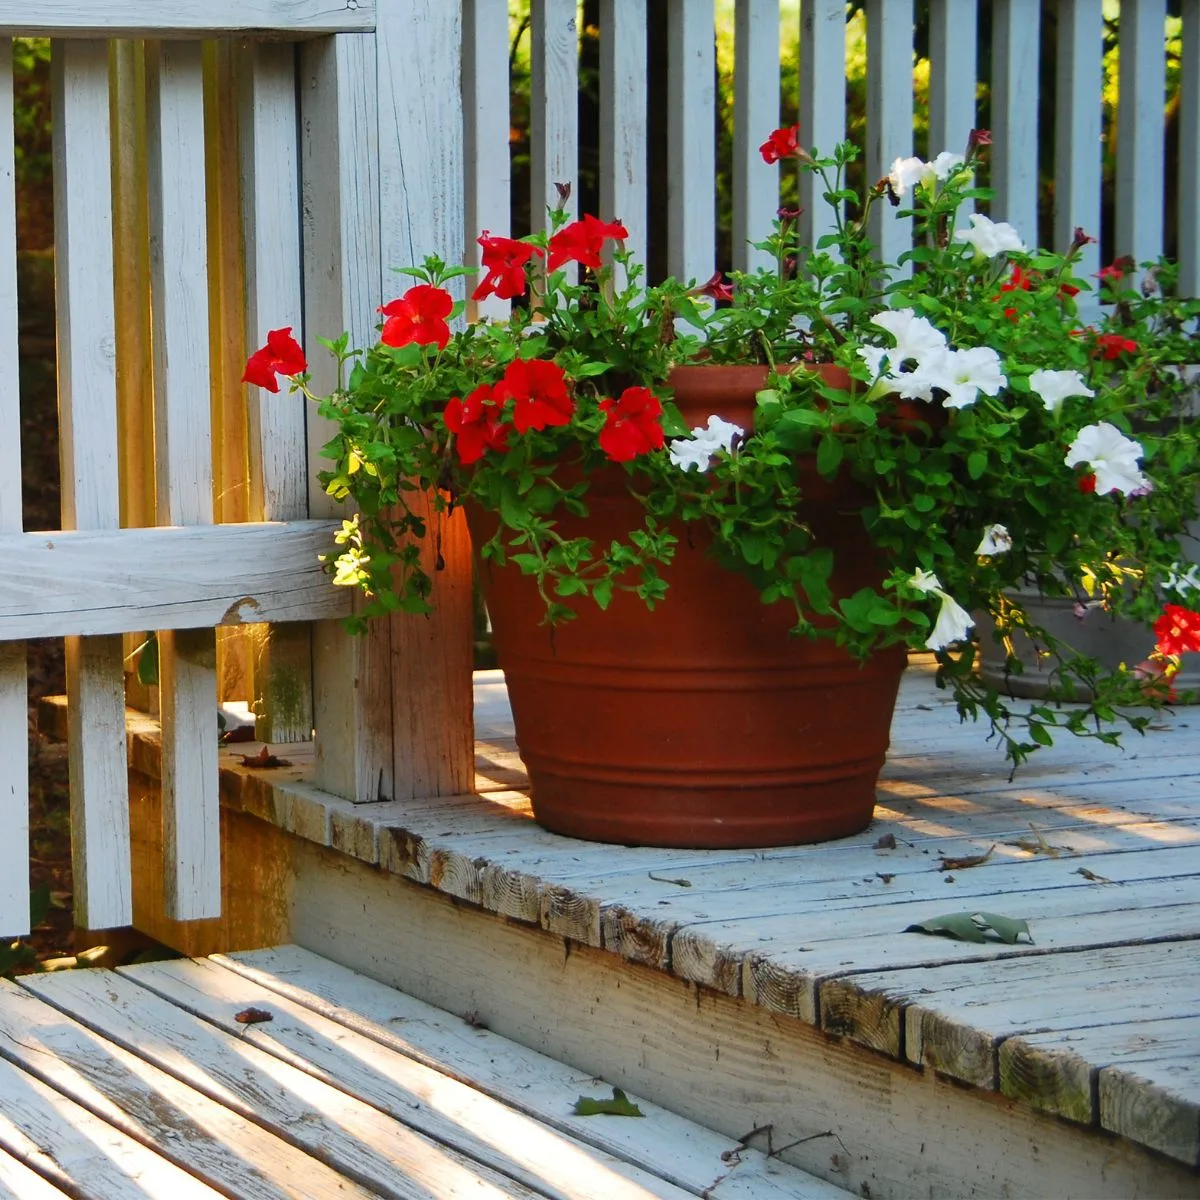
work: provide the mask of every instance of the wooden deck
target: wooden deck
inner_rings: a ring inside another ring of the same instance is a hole
[[[607,1085],[294,946],[223,959],[177,960],[111,971],[85,970],[0,982],[0,1196],[31,1200],[62,1196],[108,1198],[348,1198],[553,1197],[562,1200],[790,1200],[833,1200],[849,1193],[638,1099],[643,1118],[572,1115],[578,1097],[611,1098]],[[257,1010],[258,1022],[239,1023],[249,1010]]]
[[[1128,736],[1122,750],[1073,739],[1041,752],[1010,782],[1002,756],[978,726],[961,725],[920,658],[905,677],[874,823],[864,834],[829,844],[758,851],[669,851],[594,845],[548,834],[531,821],[499,675],[477,677],[478,796],[354,806],[309,787],[304,747],[281,749],[293,765],[271,771],[243,767],[227,752],[222,788],[225,805],[366,865],[369,879],[401,878],[509,920],[456,952],[465,964],[427,944],[452,928],[428,908],[421,930],[348,930],[383,895],[340,874],[325,886],[310,874],[288,894],[290,938],[413,991],[442,971],[444,982],[422,994],[450,1007],[491,1006],[514,1037],[558,1048],[567,1038],[512,1015],[523,994],[507,959],[524,952],[521,930],[536,927],[548,941],[606,951],[586,966],[598,990],[606,961],[618,988],[633,986],[618,965],[696,986],[728,1020],[759,1012],[763,1031],[783,1013],[822,1036],[803,1051],[820,1074],[794,1086],[780,1139],[855,1135],[858,1157],[803,1145],[790,1160],[855,1189],[868,1181],[875,1194],[916,1195],[930,1122],[958,1120],[954,1099],[912,1089],[902,1078],[952,1080],[982,1099],[993,1098],[954,1134],[980,1138],[980,1170],[949,1146],[952,1169],[920,1194],[1036,1194],[1010,1181],[1059,1170],[1046,1195],[1200,1195],[1200,709],[1164,713],[1145,737]],[[756,1053],[749,1033],[744,1055],[712,1088],[729,1088],[729,1104],[692,1105],[706,1068],[683,1065],[670,1104],[715,1126],[720,1109],[731,1133],[758,1124],[753,1085],[781,1069],[769,1044]],[[948,913],[984,911],[1027,921],[1033,941],[968,943],[906,931],[908,926]],[[574,1061],[592,1064],[624,1049],[620,1033],[584,1022]],[[152,722],[131,716],[131,763],[155,775],[158,749]],[[1114,1167],[1125,1147],[1146,1148],[1156,1157],[1126,1164],[1131,1181],[1156,1161],[1186,1173],[1123,1183]],[[1035,1159],[1008,1176],[1007,1168],[1057,1138],[1071,1142],[1054,1168]],[[875,1074],[862,1048],[891,1060],[901,1076]],[[891,1090],[874,1117],[862,1087]]]

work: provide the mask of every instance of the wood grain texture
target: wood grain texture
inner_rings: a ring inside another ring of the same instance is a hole
[[[547,227],[546,210],[561,207],[568,217],[579,215],[578,180],[578,45],[577,6],[574,0],[531,0],[530,85],[530,208],[532,228]],[[570,194],[563,203],[557,185],[567,186]]]
[[[716,100],[714,18],[713,6],[702,0],[668,0],[668,90],[670,99],[668,113],[668,230],[667,269],[677,279],[705,281],[712,275],[715,252],[715,199],[712,182],[716,175],[713,130]]]
[[[34,11],[20,5],[20,12],[0,10],[0,35],[17,36],[120,38],[148,37],[187,38],[241,34],[268,33],[304,36],[353,31],[366,32],[373,28],[376,0],[178,0],[159,12],[138,0],[40,0]]]
[[[746,271],[775,265],[772,255],[754,248],[750,243],[762,241],[770,234],[779,204],[778,168],[765,164],[758,147],[779,123],[778,65],[780,56],[780,8],[778,0],[744,0],[735,7],[734,117],[732,243],[734,269]]]
[[[30,921],[29,860],[28,706],[26,655],[24,643],[0,643],[0,830],[4,831],[0,844],[0,937],[11,938],[28,934]]]
[[[353,346],[366,346],[374,340],[375,310],[382,301],[377,66],[374,39],[347,35],[311,42],[301,49],[301,185],[307,328],[311,330],[346,330]],[[365,803],[393,795],[392,702],[390,687],[390,623],[376,619],[363,637],[351,637],[337,622],[321,621],[312,628],[317,782],[329,792]],[[316,478],[322,446],[334,436],[334,427],[309,413],[309,507],[314,516],[342,518],[349,514],[323,491]],[[325,394],[337,384],[332,361],[310,333],[305,344],[315,390]]]
[[[348,589],[333,587],[317,559],[332,546],[333,522],[300,522],[0,535],[0,552],[13,567],[13,576],[0,599],[0,638],[108,634],[163,627],[180,628],[335,617],[350,612]],[[132,587],[130,563],[137,564],[137,587]]]
[[[233,1035],[213,1027],[126,978],[107,972],[91,971],[28,978],[28,989],[116,1044],[168,1072],[242,1116],[277,1133],[366,1188],[392,1200],[424,1200],[431,1195],[469,1195],[484,1200],[504,1196],[534,1200],[536,1193],[428,1138],[345,1093]]]
[[[280,1138],[104,1038],[11,983],[0,983],[0,1024],[11,1061],[134,1140],[155,1148],[160,1155],[211,1185],[245,1200],[329,1200],[373,1195]]]
[[[56,249],[56,306],[64,528],[112,531],[119,523],[111,178],[107,44],[81,41],[52,45],[53,139]],[[67,638],[66,673],[71,715],[69,743],[73,874],[76,922],[84,928],[126,926],[131,918],[129,835],[124,737],[123,650],[120,638]]]
[[[0,1196],[7,1200],[64,1200],[67,1194],[25,1165],[18,1159],[0,1150]]]
[[[647,55],[647,0],[600,0],[600,219],[622,221],[630,234],[625,244],[636,262],[646,263],[648,202],[645,174],[648,116]]]
[[[1165,144],[1163,122],[1166,65],[1163,49],[1163,34],[1167,12],[1166,0],[1136,0],[1123,11],[1120,33],[1119,89],[1123,102],[1118,104],[1117,121],[1118,154],[1115,245],[1116,255],[1130,254],[1139,264],[1157,258],[1163,251],[1164,217],[1163,192]]]

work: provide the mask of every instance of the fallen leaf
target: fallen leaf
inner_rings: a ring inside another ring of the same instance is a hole
[[[944,871],[968,869],[982,865],[989,860],[995,848],[994,843],[985,854],[957,857],[948,857],[942,855],[938,869]]]
[[[1097,874],[1084,867],[1078,867],[1074,873],[1079,874],[1089,881],[1104,884],[1113,884],[1115,881]]]
[[[891,884],[895,877],[894,873],[883,873],[877,872],[876,875],[884,884]]]
[[[269,1011],[253,1007],[249,1007],[234,1014],[234,1021],[246,1025],[273,1021],[273,1014]]]
[[[874,844],[873,848],[878,850],[883,849],[895,849],[897,844],[895,834],[889,833],[881,836]]]
[[[648,872],[648,877],[655,881],[672,884],[680,887],[689,888],[693,886],[691,882],[684,878],[669,878],[656,875],[652,872]]]
[[[596,1115],[611,1115],[633,1117],[643,1117],[644,1115],[636,1105],[632,1103],[621,1089],[614,1087],[612,1099],[603,1099],[581,1096],[577,1100],[573,1111],[575,1115],[589,1116]]]
[[[1034,825],[1030,822],[1030,828],[1034,835],[1033,839],[1021,838],[1003,844],[1018,848],[1028,853],[1046,855],[1052,858],[1058,858],[1062,852],[1072,852],[1071,846],[1056,846],[1049,844]]]
[[[245,755],[241,756],[241,766],[265,769],[285,767],[292,765],[290,760],[279,758],[271,754],[268,747],[264,745],[258,754],[253,756]]]
[[[985,912],[958,912],[935,917],[907,926],[904,931],[948,937],[955,940],[977,943],[985,943],[996,938],[1007,944],[1016,944],[1022,934],[1033,942],[1026,920]],[[994,934],[995,938],[989,938],[988,933]]]

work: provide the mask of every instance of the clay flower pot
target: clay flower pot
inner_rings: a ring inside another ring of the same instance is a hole
[[[850,835],[870,823],[905,654],[897,648],[861,664],[831,643],[788,636],[794,616],[784,604],[765,606],[750,581],[715,564],[695,537],[683,536],[665,576],[668,595],[651,613],[637,597],[618,592],[607,611],[581,603],[578,619],[552,629],[540,624],[543,608],[532,580],[510,567],[481,563],[480,578],[492,621],[495,647],[507,681],[521,756],[528,768],[535,818],[548,830],[597,841],[685,848],[751,847],[816,841]],[[860,500],[852,484],[828,483],[802,465],[807,518],[823,543],[838,547],[834,594],[847,594],[879,580],[881,572],[857,514]],[[677,369],[670,382],[688,425],[702,425],[712,413],[751,429],[756,391],[764,386],[765,368],[699,366]],[[623,472],[594,478],[588,496],[589,518],[561,517],[565,537],[585,535],[602,543],[624,536],[639,523],[642,509],[625,491]],[[477,544],[495,528],[485,513],[467,511]]]

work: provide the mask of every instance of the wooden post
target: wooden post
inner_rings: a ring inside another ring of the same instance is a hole
[[[780,5],[777,0],[739,0],[735,12],[735,71],[732,256],[734,269],[748,271],[773,265],[773,256],[750,245],[768,237],[779,206],[778,169],[764,162],[758,148],[779,122]]]
[[[828,158],[845,138],[846,115],[845,106],[846,9],[842,0],[801,0],[799,125],[801,144]],[[818,176],[802,171],[799,176],[798,201],[801,210],[797,232],[802,243],[815,245],[820,238],[835,230],[834,212],[822,198],[824,187]]]
[[[118,471],[109,100],[109,59],[107,42],[70,39],[52,44],[57,327],[63,504],[62,522],[65,529],[117,529],[120,520]],[[122,637],[66,638],[72,841],[76,922],[87,929],[127,925],[132,915],[124,710]]]
[[[868,186],[889,173],[893,160],[912,155],[912,117],[913,103],[912,58],[913,39],[912,0],[867,0],[867,42],[868,46],[866,175]],[[890,204],[880,203],[872,207],[868,232],[880,258],[893,263],[900,253],[912,247],[911,218],[899,218]]]

